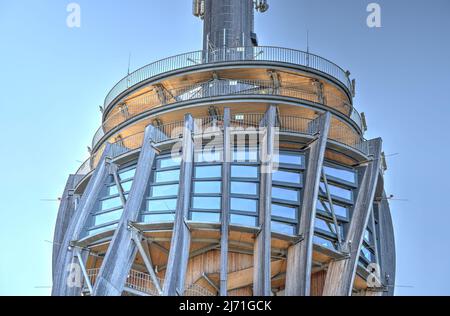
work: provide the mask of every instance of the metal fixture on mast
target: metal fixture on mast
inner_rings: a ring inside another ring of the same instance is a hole
[[[204,50],[212,50],[225,47],[237,47],[244,46],[249,47],[254,46],[258,46],[257,36],[254,32],[254,10],[263,13],[267,11],[269,7],[267,0],[193,0],[193,15],[204,20],[204,42],[203,46]]]

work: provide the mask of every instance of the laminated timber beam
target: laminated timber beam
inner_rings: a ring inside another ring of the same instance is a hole
[[[395,240],[391,213],[388,200],[386,195],[383,191],[383,197],[380,202],[377,202],[376,212],[378,216],[378,231],[379,245],[381,281],[386,289],[385,296],[393,296],[395,288],[396,260],[395,253]]]
[[[79,240],[88,219],[109,176],[110,157],[112,150],[111,145],[107,144],[98,164],[86,188],[82,197],[77,206],[74,214],[72,217],[61,246],[60,252],[56,261],[56,266],[53,283],[52,296],[79,296],[81,293],[81,284],[76,284],[73,286],[72,282],[67,282],[74,277],[72,268],[76,258],[75,257],[73,242]]]
[[[75,246],[74,251],[74,257],[77,258],[80,269],[84,278],[84,282],[88,289],[90,295],[92,295],[93,291],[93,287],[87,271],[85,263],[87,259],[87,254],[81,249]]]
[[[76,201],[77,197],[74,194],[74,190],[78,182],[81,178],[81,176],[74,175],[70,175],[68,179],[62,196],[61,201],[59,208],[58,213],[55,229],[53,243],[52,267],[53,273],[53,279],[55,276],[56,268],[56,264],[58,256],[61,250],[61,246],[65,235],[76,208]]]
[[[253,281],[252,277],[256,270],[261,270],[258,265],[256,269],[253,267],[239,271],[230,273],[229,276],[228,291],[230,291],[238,289],[252,285]],[[270,274],[268,275],[270,288],[270,292],[267,296],[271,296],[271,282],[272,278],[283,272],[283,264],[285,264],[285,260],[278,260],[270,263]],[[254,293],[253,293],[253,296],[260,296]]]
[[[133,233],[130,229],[129,223],[137,221],[142,204],[144,200],[145,192],[148,187],[153,166],[157,153],[153,145],[153,141],[155,128],[152,126],[148,126],[145,131],[143,146],[139,156],[138,162],[135,175],[129,195],[128,201],[126,201],[123,213],[120,221],[102,264],[93,292],[93,296],[121,296],[125,285],[127,276],[134,261],[137,251],[136,244],[132,241]]]
[[[194,121],[191,115],[187,114],[185,118],[182,145],[182,161],[180,173],[180,182],[174,226],[169,255],[163,291],[164,296],[182,296],[184,292],[186,274],[190,253],[191,233],[187,224],[189,212],[192,181],[194,158],[194,141],[193,137],[194,127]]]
[[[144,262],[146,268],[149,273],[153,283],[155,287],[159,294],[160,295],[162,295],[162,289],[158,278],[155,271],[151,257],[151,256],[147,241],[146,240],[143,244],[142,238],[143,240],[141,233],[133,229],[132,230],[132,238]]]
[[[275,139],[276,133],[275,129],[277,122],[277,107],[272,105],[268,109],[261,125],[264,129],[263,138],[259,143],[262,148],[261,155],[261,185],[259,209],[259,224],[260,230],[256,237],[254,248],[254,266],[259,268],[253,270],[253,292],[255,296],[271,296],[271,220],[272,198],[272,184],[273,162],[273,157],[275,149]]]
[[[233,272],[230,272],[228,276],[228,283],[227,290],[231,291],[251,286],[253,283],[253,277],[254,271],[260,268],[255,269],[253,266],[248,268]],[[271,269],[270,280],[274,280],[276,277],[284,275],[285,266],[286,262],[283,258],[279,260],[275,260],[271,262]],[[218,277],[218,275],[213,273],[214,274],[205,274],[211,280],[216,280]]]
[[[361,249],[365,231],[367,227],[372,209],[375,196],[381,163],[382,143],[382,139],[375,139],[367,142],[370,158],[368,162],[358,168],[359,180],[360,185],[348,230],[346,239],[343,246],[343,250],[349,254],[347,257],[341,260],[331,262],[328,269],[323,296],[351,296]]]
[[[316,215],[316,206],[318,197],[326,147],[331,121],[331,114],[328,112],[319,117],[314,121],[310,123],[310,129],[315,132],[317,138],[307,147],[307,165],[301,211],[298,226],[299,227],[298,234],[302,240],[289,248],[288,253],[286,285],[286,296],[310,296],[313,248],[314,226]]]
[[[230,131],[231,119],[231,112],[229,108],[225,108],[223,118],[224,124],[223,147],[224,157],[222,176],[222,207],[221,230],[221,237],[220,244],[221,248],[220,261],[220,281],[219,292],[220,296],[228,296],[228,269],[229,235],[230,213],[230,187],[231,165],[231,135]]]

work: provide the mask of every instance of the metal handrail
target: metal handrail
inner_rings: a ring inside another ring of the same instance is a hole
[[[118,125],[144,112],[164,105],[198,99],[232,95],[273,95],[290,97],[302,100],[323,104],[331,107],[342,113],[352,119],[361,130],[362,128],[362,122],[360,114],[347,101],[332,93],[327,92],[321,97],[313,92],[289,86],[285,83],[287,86],[276,87],[271,81],[257,80],[216,80],[171,90],[164,91],[164,103],[160,101],[161,96],[155,94],[150,96],[146,94],[135,98],[118,107],[115,113],[109,115],[94,135],[91,147],[95,148],[98,143],[105,135],[108,132]]]
[[[131,270],[127,277],[125,288],[133,290],[149,296],[161,296],[155,285],[150,275],[136,270]],[[182,296],[216,296],[208,290],[198,285],[194,284],[187,288]],[[88,277],[91,284],[94,285],[100,271],[100,268],[86,270]],[[156,279],[159,283],[161,287],[164,283],[164,279],[158,277]]]
[[[368,156],[368,145],[364,138],[347,126],[342,123],[336,123],[331,126],[329,134],[329,139],[350,147]],[[309,135],[315,134],[314,121],[313,119],[294,116],[280,115],[278,118],[278,125],[280,132]],[[184,121],[177,121],[156,127],[153,142],[156,144],[181,138],[184,130]],[[137,149],[141,148],[144,137],[144,131],[124,138],[117,139],[111,145],[113,158]],[[243,128],[258,128],[265,115],[264,113],[246,113],[244,114],[234,114],[231,120],[231,126],[238,129]],[[212,131],[223,128],[223,116],[208,116],[210,117],[195,118],[195,127],[194,134],[199,134],[210,131],[213,126]],[[98,151],[80,167],[79,171],[85,172],[76,174],[87,174],[94,169],[98,162],[98,158],[103,154],[104,145],[99,151]]]
[[[261,47],[247,47],[225,48],[212,51],[197,51],[181,54],[163,59],[142,67],[128,75],[118,82],[110,91],[106,97],[104,103],[104,108],[108,109],[111,103],[119,96],[128,89],[159,75],[173,71],[200,65],[224,62],[239,61],[261,61],[285,63],[300,66],[324,73],[336,79],[344,85],[350,91],[352,91],[352,84],[347,72],[333,62],[314,54],[293,49],[269,46]]]

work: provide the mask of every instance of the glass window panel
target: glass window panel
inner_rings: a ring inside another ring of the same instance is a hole
[[[114,224],[109,226],[108,226],[92,230],[91,230],[87,232],[88,236],[92,236],[108,231],[113,230],[117,228],[118,224]]]
[[[374,260],[374,256],[372,252],[364,246],[361,248],[361,252],[364,257],[370,262],[373,262]]]
[[[258,167],[250,166],[232,166],[231,175],[234,178],[257,179],[258,177]]]
[[[122,202],[119,196],[114,198],[101,201],[100,202],[100,210],[98,211],[102,211],[115,208],[120,207],[122,206]]]
[[[206,149],[202,151],[200,151],[195,153],[195,162],[202,163],[209,163],[222,162],[222,151],[214,151]]]
[[[304,165],[304,157],[302,154],[296,153],[280,152],[278,157],[275,157],[275,162],[277,162],[280,164],[285,164],[298,166],[300,167]]]
[[[313,242],[315,244],[324,247],[324,248],[335,249],[335,246],[333,242],[329,240],[316,235],[314,235]]]
[[[329,184],[328,185],[330,192],[331,195],[336,197],[345,199],[350,201],[353,199],[353,195],[351,190],[346,189]],[[326,194],[326,188],[324,183],[322,182],[320,186],[324,194]]]
[[[132,189],[131,188],[133,181],[127,181],[129,182],[125,182],[121,184],[124,191],[124,192],[128,192]]]
[[[107,187],[107,195],[112,196],[117,195],[119,194],[118,189],[116,185],[112,185],[112,186]]]
[[[299,173],[295,172],[291,172],[280,170],[273,172],[273,181],[291,183],[300,185],[302,182],[302,175]]]
[[[295,226],[284,223],[279,222],[275,221],[272,221],[271,225],[273,233],[274,232],[289,235],[294,235],[295,233]]]
[[[168,222],[173,222],[175,218],[175,214],[171,213],[172,214],[159,214],[143,215],[142,218],[143,222],[145,223],[149,223]]]
[[[219,213],[215,213],[197,212],[193,212],[191,215],[192,221],[198,222],[202,222],[213,223],[220,222],[220,215]]]
[[[180,170],[178,169],[174,170],[166,171],[160,171],[156,172],[155,177],[155,181],[156,183],[173,182],[178,182],[180,177]]]
[[[324,166],[325,174],[332,177],[345,181],[352,183],[356,183],[356,174],[354,171],[328,166]]]
[[[258,185],[257,183],[243,182],[237,182],[233,181],[232,183],[231,181],[231,194],[253,195],[257,195],[258,193]]]
[[[335,225],[330,223],[331,226],[333,226],[333,228],[329,229],[331,228],[328,225],[327,221],[324,220],[319,218],[316,218],[315,221],[315,227],[316,229],[320,229],[324,231],[329,232],[334,234],[334,231],[330,230],[335,228],[334,227],[334,226]]]
[[[272,196],[274,199],[287,200],[285,201],[299,202],[299,192],[296,190],[286,189],[277,187],[273,187],[272,190]]]
[[[333,203],[333,205],[334,211],[336,215],[344,218],[348,218],[348,210],[347,208],[337,204]],[[318,199],[317,206],[318,210],[331,214],[331,210],[330,205],[327,201],[319,200]],[[328,212],[327,210],[328,208]]]
[[[241,215],[231,214],[230,216],[230,220],[231,224],[245,226],[251,227],[255,227],[256,225],[256,218],[252,216],[245,216]]]
[[[161,159],[158,160],[158,168],[161,169],[176,167],[181,165],[181,160],[182,160],[180,156],[175,156],[173,157],[169,157]]]
[[[369,243],[369,244],[372,243],[373,238],[372,237],[372,233],[368,230],[366,230],[364,236],[365,241]]]
[[[368,264],[364,262],[360,259],[358,262],[358,265],[364,268],[367,268],[368,266]]]
[[[134,178],[136,170],[137,169],[129,169],[131,170],[124,171],[119,173],[119,176],[120,180],[125,180],[129,179]]]
[[[153,186],[152,189],[152,193],[151,197],[159,197],[178,196],[179,186],[178,184],[173,184],[175,185],[169,185]]]
[[[156,212],[175,211],[176,209],[177,203],[177,199],[164,199],[160,200],[152,200],[148,201],[148,211],[151,212]]]
[[[116,211],[115,211],[98,215],[94,216],[93,221],[93,227],[99,226],[102,225],[113,222],[119,221],[122,215],[123,211],[123,209],[121,209]]]
[[[282,217],[285,218],[292,219],[296,219],[297,208],[279,205],[280,204],[272,204],[272,216]]]
[[[117,185],[113,184],[115,185],[109,186],[107,188],[107,195],[111,196],[118,195],[119,193],[117,186]],[[123,192],[128,192],[132,189],[131,188],[133,181],[129,181],[121,183],[122,189],[125,191]]]
[[[231,198],[231,207],[230,205],[231,210],[236,211],[241,211],[245,212],[256,213],[257,211],[257,201],[255,200],[247,199]]]
[[[239,162],[243,163],[254,162],[254,163],[258,162],[258,151],[257,149],[253,149],[235,148],[235,149],[232,153],[232,158],[234,162]]]
[[[197,194],[220,194],[221,192],[221,182],[215,181],[196,181],[194,184],[194,193]]]
[[[195,209],[206,210],[220,210],[221,208],[221,198],[219,197],[194,197],[193,200],[193,206],[191,206]]]
[[[221,178],[222,176],[222,166],[218,165],[219,166],[200,166],[195,168],[195,175],[196,179],[206,179]]]

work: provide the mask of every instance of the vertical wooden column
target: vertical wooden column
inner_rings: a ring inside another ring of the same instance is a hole
[[[75,198],[73,191],[81,176],[77,175],[70,175],[66,184],[59,208],[58,213],[55,229],[53,243],[53,252],[52,261],[53,277],[55,276],[57,259],[61,249],[61,245],[71,220],[74,214],[76,207]]]
[[[316,133],[316,138],[309,146],[307,150],[307,167],[306,171],[301,210],[298,226],[298,234],[300,237],[300,242],[290,247],[288,251],[287,271],[286,280],[286,296],[310,296],[311,288],[311,277],[313,246],[314,228],[316,213],[316,207],[319,191],[324,158],[331,121],[331,114],[327,112],[312,122],[310,128]]]
[[[152,170],[157,153],[154,147],[153,141],[155,132],[155,127],[147,126],[144,136],[144,140],[140,154],[132,186],[120,221],[102,264],[101,268],[94,287],[93,296],[121,296],[124,288],[127,277],[135,258],[137,249],[132,239],[133,235],[129,227],[130,222],[137,221],[145,196],[150,180]]]
[[[230,188],[232,151],[231,144],[231,133],[230,129],[231,121],[231,113],[229,108],[225,108],[224,112],[223,143],[223,152],[222,191],[222,205],[221,228],[221,250],[220,273],[220,296],[228,296],[228,254],[230,211]]]
[[[173,232],[164,285],[163,292],[165,296],[181,296],[184,292],[184,286],[189,258],[190,244],[191,234],[186,222],[189,214],[194,160],[194,142],[193,138],[194,126],[192,115],[188,114],[185,117],[185,123],[182,144],[182,149],[183,155],[180,173],[180,184]]]
[[[270,106],[261,125],[265,129],[262,141],[260,141],[261,151],[261,172],[259,214],[259,221],[260,231],[256,238],[254,249],[254,257],[253,296],[271,296],[271,220],[272,198],[272,184],[273,158],[275,142],[275,130],[277,114],[277,110],[275,106]]]
[[[356,271],[364,236],[364,233],[367,227],[374,200],[381,163],[382,139],[375,139],[368,142],[370,161],[363,166],[359,168],[360,180],[360,184],[348,231],[343,250],[349,254],[348,258],[330,263],[324,290],[324,296],[350,296],[352,292]]]
[[[79,295],[81,288],[69,287],[68,282],[72,272],[70,269],[71,264],[75,262],[74,257],[73,247],[71,247],[73,242],[79,240],[81,234],[86,224],[88,217],[96,203],[105,183],[109,176],[109,163],[111,151],[111,145],[107,144],[104,152],[88,184],[66,231],[61,247],[60,252],[56,261],[52,292],[52,296],[68,296]]]
[[[396,265],[395,248],[396,250],[392,219],[389,205],[386,194],[383,193],[382,199],[378,204],[378,230],[379,246],[380,260],[381,280],[386,288],[385,296],[394,296],[395,284]]]

